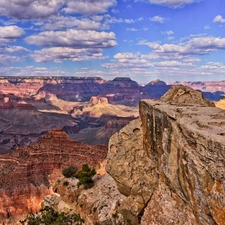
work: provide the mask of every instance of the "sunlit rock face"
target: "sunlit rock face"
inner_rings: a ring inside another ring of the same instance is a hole
[[[225,114],[223,110],[214,107],[210,102],[206,101],[202,97],[199,103],[188,97],[186,91],[182,94],[183,101],[173,102],[173,99],[165,100],[165,98],[183,92],[178,88],[171,94],[164,96],[164,101],[144,100],[139,103],[140,115],[140,120],[131,123],[111,137],[109,144],[108,163],[106,169],[109,174],[115,179],[119,190],[126,197],[117,209],[126,218],[130,219],[133,224],[149,225],[154,224],[160,225],[165,224],[186,224],[197,225],[216,224],[223,225],[225,220],[225,147],[224,131],[225,129]],[[193,93],[194,98],[199,95]]]
[[[86,190],[81,187],[77,187],[78,180],[74,178],[63,178],[57,181],[53,187],[54,193],[44,197],[43,206],[50,206],[61,212],[70,212],[79,213],[85,221],[85,225],[106,224],[120,224],[123,220],[122,215],[115,210],[116,206],[121,200],[125,198],[118,190],[116,186],[115,182],[112,177],[107,174],[100,175],[98,174],[93,177],[94,183],[94,187]],[[66,181],[68,185],[64,185]]]
[[[214,103],[206,99],[201,92],[195,90],[189,87],[183,86],[175,86],[171,87],[161,98],[161,101],[175,104],[180,105],[197,104],[197,105],[213,107],[215,106]]]
[[[106,146],[102,145],[98,146],[90,146],[76,141],[70,140],[67,134],[60,129],[54,129],[43,136],[41,140],[29,146],[18,148],[13,153],[0,155],[0,224],[7,221],[11,221],[11,224],[15,224],[14,220],[15,216],[29,213],[31,211],[35,212],[39,210],[44,196],[51,193],[51,183],[56,179],[59,174],[62,174],[61,169],[67,166],[74,165],[80,168],[83,163],[88,163],[93,166],[101,162],[106,158],[107,150]]]

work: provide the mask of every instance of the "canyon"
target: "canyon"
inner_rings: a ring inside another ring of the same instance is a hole
[[[0,77],[0,211],[0,222],[7,224],[16,224],[18,217],[32,211],[36,212],[43,204],[51,205],[58,210],[78,212],[85,218],[87,224],[99,223],[104,224],[108,222],[127,224],[189,224],[223,224],[224,218],[224,167],[224,111],[214,107],[214,103],[205,99],[203,95],[211,96],[211,100],[222,99],[215,105],[223,107],[223,98],[224,94],[223,81],[215,83],[209,82],[189,84],[197,89],[202,89],[202,93],[187,87],[176,87],[159,80],[152,81],[146,85],[140,85],[128,78],[116,78],[111,81],[106,81],[100,78],[28,77]],[[63,177],[61,173],[62,168],[71,165],[80,166],[85,163],[99,167],[106,158],[107,158],[106,171],[100,172],[94,177],[95,184],[94,188],[87,191],[77,188],[77,179]],[[216,85],[221,85],[220,92],[216,92]],[[107,156],[107,143],[109,142],[109,152]],[[63,185],[64,181],[69,182],[68,186]],[[209,89],[203,87],[208,85]],[[139,102],[139,111],[137,106]]]
[[[141,100],[139,106],[140,118],[134,120],[112,136],[109,140],[106,168],[106,174],[97,175],[94,179],[96,186],[89,190],[77,189],[77,179],[67,179],[69,186],[63,186],[64,178],[54,184],[52,194],[45,196],[43,204],[53,207],[57,210],[79,212],[85,220],[85,224],[116,224],[149,225],[179,224],[192,225],[224,225],[225,217],[225,152],[224,129],[225,111],[215,107],[214,103],[204,98],[202,94],[188,87],[180,86],[174,86],[159,100]]]
[[[17,147],[29,145],[40,139],[42,135],[56,127],[61,128],[73,139],[82,141],[89,144],[107,144],[111,135],[120,129],[130,121],[138,116],[138,102],[142,99],[158,99],[169,90],[171,86],[179,82],[168,83],[158,80],[152,81],[145,85],[140,85],[129,78],[122,77],[107,81],[99,77],[0,77],[0,154],[14,151]],[[224,81],[219,82],[182,82],[182,84],[201,90],[208,99],[218,101],[224,96]]]

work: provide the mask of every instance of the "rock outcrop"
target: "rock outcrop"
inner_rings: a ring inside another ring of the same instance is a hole
[[[115,209],[117,205],[125,197],[121,195],[116,186],[115,182],[112,177],[107,174],[101,175],[98,174],[93,177],[95,184],[93,188],[85,190],[77,187],[78,180],[74,178],[64,178],[57,181],[53,188],[54,193],[50,195],[44,196],[43,206],[49,206],[54,207],[57,211],[64,212],[70,212],[79,213],[85,221],[85,225],[104,224],[119,224],[120,220],[122,219],[122,215],[118,213]],[[64,183],[67,182],[67,185]]]
[[[170,97],[165,102],[161,101],[145,100],[141,101],[139,106],[141,119],[132,122],[111,138],[109,144],[108,163],[106,169],[109,174],[114,178],[121,193],[126,197],[116,209],[125,218],[131,220],[133,225],[137,224],[146,225],[170,225],[174,224],[197,225],[225,225],[225,141],[224,137],[225,133],[225,113],[223,110],[213,107],[202,99],[201,104],[194,104],[187,95],[179,94],[178,103],[174,103]],[[171,96],[175,93],[183,93],[176,89]],[[184,102],[188,103],[186,105],[180,101],[182,97]],[[197,92],[196,97],[199,99]]]
[[[13,220],[15,216],[28,213],[31,211],[35,212],[40,209],[44,195],[52,193],[50,188],[52,183],[61,172],[61,169],[67,166],[74,165],[80,168],[83,163],[88,163],[93,166],[101,162],[106,158],[107,150],[106,146],[102,145],[96,146],[91,146],[69,139],[68,135],[60,129],[54,129],[54,130],[44,135],[40,141],[28,146],[19,148],[15,151],[13,153],[0,155],[0,223],[10,221],[14,224]]]
[[[193,89],[189,87],[183,86],[176,86],[178,85],[171,87],[161,98],[160,100],[166,102],[170,102],[177,105],[181,105],[196,104],[204,106],[210,106],[214,107],[215,106],[214,103],[206,99],[200,91],[196,91]]]

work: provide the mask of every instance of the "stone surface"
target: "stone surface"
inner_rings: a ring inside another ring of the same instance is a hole
[[[0,155],[0,223],[7,220],[12,221],[14,216],[28,213],[31,211],[36,211],[40,209],[43,196],[52,193],[51,188],[51,184],[61,173],[62,168],[67,166],[74,165],[80,168],[83,163],[88,163],[93,166],[101,162],[106,158],[107,150],[106,146],[102,145],[98,146],[91,146],[69,139],[68,135],[60,129],[54,129],[54,130],[44,135],[40,141],[28,146],[19,148],[15,151],[13,153]]]
[[[148,100],[144,100],[140,102],[140,110],[141,122],[136,121],[129,124],[118,133],[112,136],[109,143],[108,164],[106,168],[108,173],[114,178],[118,186],[119,191],[126,196],[122,203],[117,209],[124,217],[132,220],[132,224],[151,225],[178,224],[225,225],[225,141],[224,137],[225,123],[225,111],[211,106],[206,106],[190,102],[187,97],[183,98],[187,105],[178,103]],[[133,132],[138,128],[138,135]]]
[[[93,177],[95,184],[93,188],[85,190],[77,187],[78,180],[74,178],[64,178],[57,181],[53,187],[54,193],[50,195],[45,196],[42,205],[45,206],[50,206],[54,207],[57,211],[62,212],[60,211],[69,212],[80,213],[81,217],[85,219],[85,225],[106,224],[112,224],[113,220],[114,224],[119,224],[119,221],[121,221],[122,217],[115,209],[116,207],[125,196],[121,195],[117,188],[114,180],[108,174],[98,175],[98,174]],[[69,184],[67,186],[63,185],[66,180]]]
[[[160,100],[166,102],[170,102],[181,105],[196,104],[206,106],[210,106],[214,107],[215,106],[214,103],[206,99],[201,92],[196,91],[193,89],[189,87],[183,86],[179,85],[181,86],[176,85],[176,86],[171,87],[161,98]]]
[[[144,139],[144,149],[148,152],[149,156],[157,162],[157,170],[160,177],[165,177],[164,181],[168,186],[172,194],[175,193],[183,203],[187,203],[191,208],[194,215],[196,224],[224,224],[225,200],[225,179],[224,175],[225,169],[225,141],[224,136],[225,122],[224,124],[225,115],[224,111],[213,107],[205,107],[196,105],[188,106],[179,106],[160,102],[148,101],[144,101],[140,103],[140,109],[143,126]],[[163,202],[159,202],[159,206],[163,206]],[[151,210],[145,212],[151,215]],[[153,204],[152,199],[148,204]],[[184,213],[183,221],[186,218]]]
[[[107,162],[106,169],[109,174],[113,177],[117,184],[119,191],[124,195],[128,197],[123,201],[118,209],[118,211],[123,213],[126,218],[132,220],[136,225],[138,222],[138,217],[142,210],[148,202],[152,195],[154,189],[157,185],[157,176],[156,172],[153,168],[157,165],[147,157],[147,152],[143,148],[143,139],[142,128],[140,119],[135,119],[137,120],[132,121],[125,127],[111,137],[109,143],[109,151],[107,157]]]

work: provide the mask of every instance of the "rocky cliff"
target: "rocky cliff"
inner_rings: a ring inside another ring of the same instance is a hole
[[[170,94],[163,97],[162,101],[146,100],[140,101],[140,119],[132,122],[110,138],[109,146],[108,161],[106,168],[107,172],[113,177],[117,184],[119,190],[126,198],[121,201],[115,210],[123,215],[124,221],[131,221],[131,224],[152,225],[176,224],[195,225],[212,225],[216,224],[221,225],[225,225],[225,141],[224,137],[225,123],[225,113],[223,110],[216,108],[209,102],[204,100],[201,95],[197,94],[190,90],[178,87]],[[195,104],[197,100],[201,104]]]
[[[41,140],[29,146],[19,148],[15,151],[13,153],[0,155],[0,224],[10,222],[11,224],[15,224],[14,220],[15,216],[29,213],[31,211],[36,211],[40,209],[44,195],[52,193],[51,184],[61,173],[61,169],[67,166],[74,165],[79,168],[82,164],[87,163],[93,166],[101,162],[106,158],[107,150],[106,146],[102,145],[96,146],[91,146],[69,139],[68,135],[60,129],[54,129],[43,136]]]

